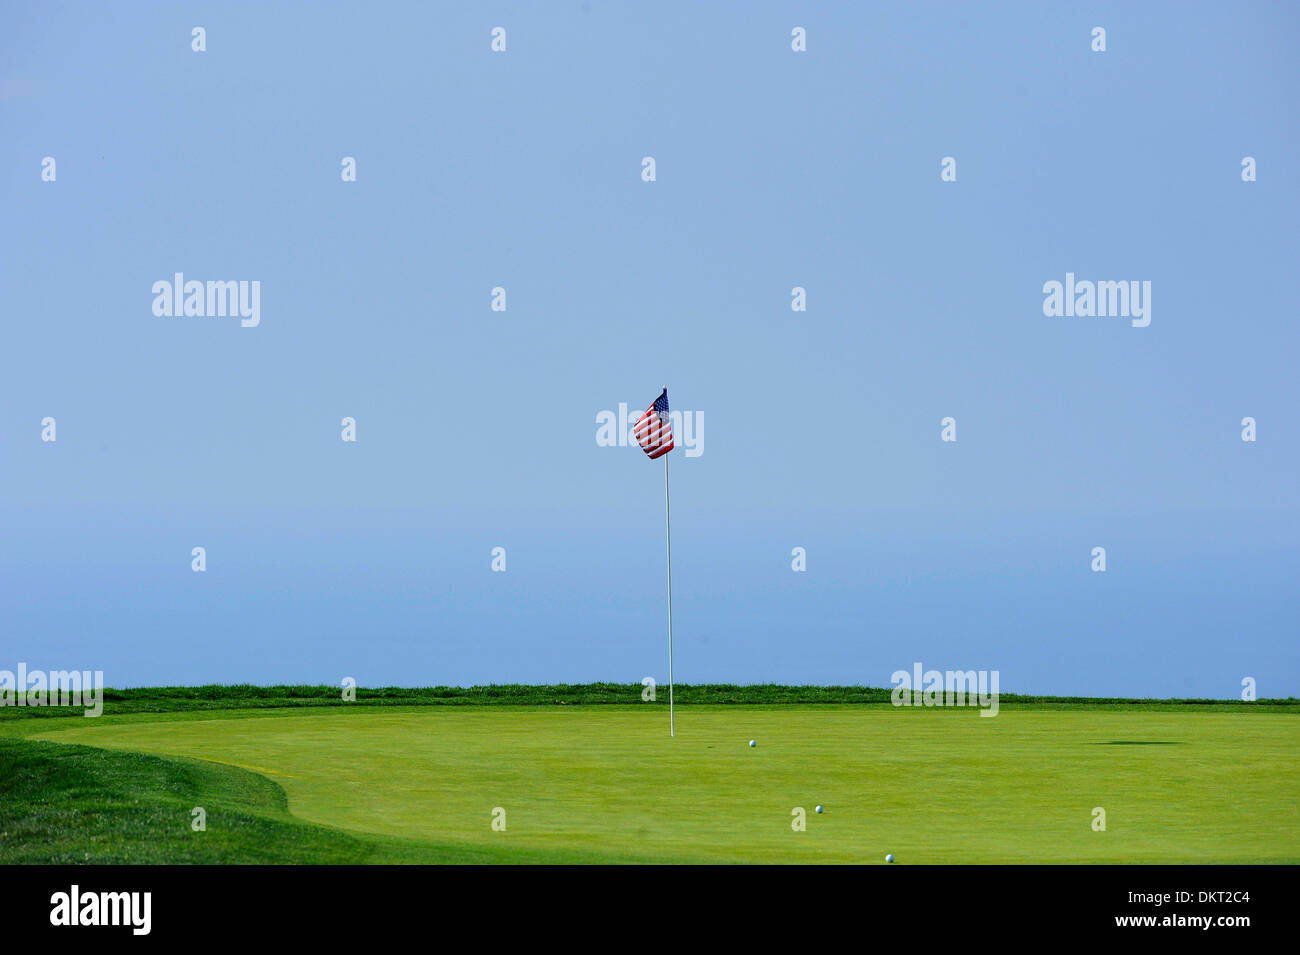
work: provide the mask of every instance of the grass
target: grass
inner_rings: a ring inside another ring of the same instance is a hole
[[[304,822],[289,814],[284,789],[262,775],[234,767],[186,759],[164,759],[137,753],[0,738],[0,864],[338,864],[598,862],[613,861],[597,854],[568,853],[560,857],[496,847],[425,844],[366,837]],[[205,832],[193,831],[191,809],[200,804],[207,813]]]
[[[106,714],[189,712],[202,710],[419,706],[623,705],[641,702],[641,684],[588,683],[584,684],[531,685],[508,684],[468,687],[359,688],[354,702],[343,701],[340,687],[313,685],[217,685],[103,689]],[[782,704],[889,704],[891,689],[859,686],[792,686],[772,684],[683,684],[675,687],[675,701],[681,704],[771,705]],[[999,695],[1002,707],[1121,708],[1134,707],[1248,709],[1280,706],[1300,710],[1300,699],[1261,699],[1248,704],[1231,700],[1197,699],[1145,699],[1057,697],[1005,694]],[[83,712],[77,708],[0,706],[0,724],[17,719],[80,717]],[[659,704],[666,701],[666,690],[660,687]]]
[[[205,862],[878,862],[890,851],[902,862],[1300,862],[1300,708],[1293,704],[1020,702],[987,719],[970,709],[916,709],[846,703],[679,705],[677,738],[668,739],[662,704],[520,705],[521,688],[479,688],[449,705],[384,703],[344,706],[265,707],[264,702],[310,688],[236,689],[232,707],[124,712],[110,703],[101,719],[14,719],[0,725],[0,862],[56,861]],[[531,688],[533,698],[591,700],[617,691],[588,688]],[[803,688],[727,688],[737,697],[800,698]],[[181,697],[156,689],[119,703],[170,705]],[[189,810],[199,804],[208,810],[207,832],[191,832]],[[807,831],[791,830],[792,808],[807,810]],[[1106,832],[1092,831],[1093,807],[1106,809]],[[506,812],[506,832],[490,828],[495,807]],[[858,688],[813,688],[818,693],[882,693]]]
[[[366,861],[363,843],[344,833],[307,825],[289,815],[284,791],[264,776],[192,760],[162,759],[141,754],[0,738],[0,863],[137,863],[171,861],[214,863],[234,858],[250,862]],[[213,823],[206,833],[192,832],[190,810],[199,802],[209,811]]]

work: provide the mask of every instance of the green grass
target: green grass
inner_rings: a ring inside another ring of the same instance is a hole
[[[643,687],[639,684],[596,683],[590,684],[526,685],[508,684],[470,687],[358,688],[355,702],[344,702],[340,687],[315,685],[221,685],[154,687],[103,690],[106,714],[185,712],[200,710],[269,709],[316,707],[469,706],[502,705],[623,705],[640,703]],[[859,686],[793,686],[770,684],[682,684],[675,687],[675,700],[682,704],[879,704],[890,702],[890,689]],[[1002,707],[1115,708],[1147,707],[1178,708],[1257,708],[1278,706],[1300,710],[1300,699],[1262,699],[1249,704],[1231,700],[1187,699],[1167,700],[1030,696],[1004,693],[999,696]],[[0,725],[13,719],[81,717],[82,711],[76,708],[0,706]],[[659,704],[666,702],[667,691],[660,687]]]
[[[214,863],[234,858],[250,862],[367,861],[363,843],[344,833],[303,824],[288,813],[284,791],[264,776],[192,760],[162,759],[141,754],[0,738],[0,863],[76,863],[87,862],[137,863],[171,861]],[[201,802],[213,820],[208,831],[201,834],[190,831],[190,810]]]
[[[878,862],[890,851],[902,862],[1300,862],[1300,709],[1296,705],[1080,703],[1006,705],[996,718],[981,718],[974,709],[909,709],[877,704],[681,704],[676,739],[668,739],[662,704],[321,706],[122,713],[112,708],[101,719],[15,719],[0,725],[0,861],[390,862],[492,861]],[[208,810],[207,832],[191,833],[189,810],[199,804]],[[807,832],[791,831],[791,809],[807,809]],[[1091,831],[1093,807],[1107,812],[1107,832]],[[506,832],[490,829],[493,807],[506,809]],[[799,687],[764,691],[798,697]],[[533,689],[554,700],[556,687]]]
[[[560,855],[512,851],[507,847],[421,844],[365,837],[303,822],[288,814],[285,790],[262,775],[237,768],[187,759],[165,759],[136,753],[0,738],[0,864],[343,864],[597,862],[615,861],[600,855],[573,853]],[[191,810],[198,804],[207,811],[207,829],[201,833],[191,829]]]

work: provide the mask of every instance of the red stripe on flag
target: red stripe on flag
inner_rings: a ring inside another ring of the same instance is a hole
[[[661,417],[652,404],[637,421],[634,428],[634,436],[642,450],[653,460],[671,451],[675,446],[670,421],[666,413]]]

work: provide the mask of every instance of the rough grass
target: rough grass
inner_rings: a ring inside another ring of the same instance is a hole
[[[504,847],[428,843],[369,837],[305,822],[290,815],[284,790],[264,775],[231,766],[184,758],[164,758],[140,753],[0,737],[0,864],[344,864],[594,862],[628,861],[593,852],[540,852]],[[199,805],[207,811],[206,831],[193,831],[191,810]]]
[[[186,712],[212,710],[316,707],[586,705],[641,704],[643,688],[640,684],[591,683],[585,684],[529,685],[508,684],[468,687],[358,688],[354,702],[344,702],[340,687],[299,685],[217,685],[103,689],[105,714]],[[792,686],[772,684],[682,684],[675,687],[674,698],[678,704],[774,705],[827,704],[889,704],[891,689],[860,686]],[[1230,700],[1194,699],[1141,699],[1064,697],[1000,694],[1001,708],[1028,706],[1055,708],[1128,708],[1133,707],[1238,709],[1276,707],[1300,709],[1300,699],[1262,699],[1252,703]],[[82,717],[80,708],[41,706],[0,706],[0,723],[13,719]],[[656,704],[667,706],[667,687],[659,687]]]
[[[235,859],[245,862],[363,862],[370,856],[364,843],[346,834],[306,824],[289,816],[284,790],[259,774],[191,760],[180,760],[79,746],[0,738],[0,863],[216,863]],[[200,833],[191,830],[191,808],[202,805],[209,815],[209,831]]]

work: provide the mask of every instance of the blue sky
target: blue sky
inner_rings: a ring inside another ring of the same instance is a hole
[[[1296,294],[1299,12],[1288,4],[996,5],[614,4],[594,1],[557,5],[41,4],[0,13],[0,668],[101,668],[111,686],[201,682],[426,684],[666,679],[662,468],[633,448],[596,445],[597,413],[649,404],[666,383],[673,407],[704,416],[703,454],[671,453],[676,674],[680,681],[886,683],[897,668],[999,669],[1003,692],[1234,697],[1249,675],[1264,696],[1300,695]],[[191,279],[260,281],[262,322],[154,316],[152,285],[178,272]],[[1152,282],[1151,322],[1043,315],[1043,284],[1077,278]],[[190,571],[192,547],[207,548],[207,572]],[[507,548],[507,572],[490,571],[492,547]],[[943,156],[956,158],[957,182],[939,181]],[[956,418],[957,442],[939,440],[943,417]],[[357,442],[340,440],[342,417],[356,418]],[[1094,546],[1107,548],[1106,573],[1090,570]],[[506,52],[490,51],[492,27],[506,28]],[[807,572],[791,571],[793,547],[807,548]],[[793,27],[807,29],[807,52],[790,50]],[[1107,52],[1091,50],[1092,27],[1107,29]],[[1258,440],[1240,440],[1243,417],[1257,419]],[[342,157],[356,158],[357,181],[341,181]],[[44,417],[57,419],[57,442],[40,440]],[[1241,181],[1244,156],[1256,158],[1258,181]],[[807,311],[791,311],[793,287],[807,289]],[[206,52],[191,50],[192,27],[206,29]],[[489,308],[496,286],[507,289],[507,311]],[[642,157],[655,157],[656,181],[642,181]]]

